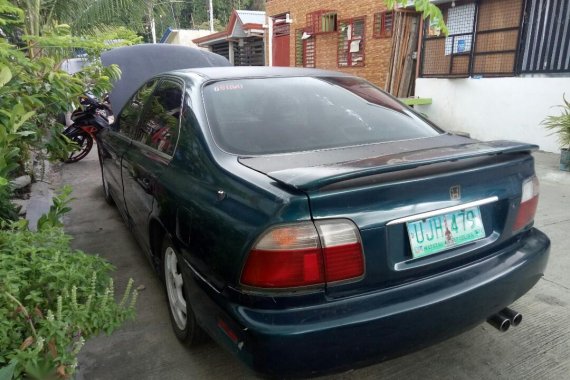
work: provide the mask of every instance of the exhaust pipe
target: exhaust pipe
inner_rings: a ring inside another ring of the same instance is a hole
[[[504,316],[500,313],[497,313],[488,318],[487,321],[489,324],[497,329],[501,332],[505,332],[510,328],[511,324],[511,323],[510,319]]]
[[[517,326],[522,322],[522,318],[523,318],[522,314],[518,312],[507,307],[498,313],[509,320],[512,326]]]

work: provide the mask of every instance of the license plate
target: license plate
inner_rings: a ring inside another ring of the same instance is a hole
[[[479,207],[474,207],[452,212],[412,222],[407,222],[407,229],[413,257],[416,258],[433,254],[477,240],[485,237],[485,232]]]

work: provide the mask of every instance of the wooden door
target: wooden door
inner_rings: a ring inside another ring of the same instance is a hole
[[[273,42],[272,40],[273,48],[272,54],[273,58],[273,66],[290,66],[290,24],[285,22],[285,18],[277,18],[274,20],[273,35]]]

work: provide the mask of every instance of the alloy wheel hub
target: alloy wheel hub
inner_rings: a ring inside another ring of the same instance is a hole
[[[186,306],[186,301],[183,292],[183,279],[178,267],[177,257],[175,251],[170,247],[168,247],[165,254],[165,265],[164,263],[166,285],[169,303],[177,327],[182,330],[185,329],[187,321]]]

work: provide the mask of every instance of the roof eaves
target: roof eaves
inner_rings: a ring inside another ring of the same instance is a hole
[[[262,24],[252,23],[246,23],[248,24],[244,24],[243,27],[244,30],[255,29],[263,29],[263,25]]]
[[[228,38],[228,34],[226,30],[218,32],[202,37],[197,38],[191,41],[198,45],[219,40],[224,39],[224,40]]]

